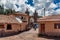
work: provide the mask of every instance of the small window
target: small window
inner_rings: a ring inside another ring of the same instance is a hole
[[[5,28],[4,25],[0,25],[0,28]]]
[[[11,24],[7,24],[7,30],[11,30],[12,28]]]
[[[60,23],[58,24],[54,24],[54,28],[56,29],[60,29]]]
[[[57,24],[54,24],[54,29],[57,29]]]
[[[21,17],[21,19],[23,22],[27,22],[26,18],[25,17]]]
[[[23,19],[23,17],[20,18]]]

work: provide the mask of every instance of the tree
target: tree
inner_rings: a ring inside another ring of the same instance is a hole
[[[0,14],[3,14],[4,13],[4,9],[3,5],[0,5]]]
[[[4,9],[4,6],[2,5],[0,5],[0,14],[5,14],[3,15],[11,14],[15,13],[15,10],[9,9]]]
[[[4,13],[5,15],[10,14],[16,13],[15,12],[15,10],[10,9],[6,9]]]

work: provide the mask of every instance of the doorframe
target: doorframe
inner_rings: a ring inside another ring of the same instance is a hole
[[[41,34],[44,34],[45,32],[45,24],[41,24],[40,28],[41,32]]]

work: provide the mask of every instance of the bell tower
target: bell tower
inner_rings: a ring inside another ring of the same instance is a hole
[[[25,12],[25,14],[29,15],[28,7]]]
[[[34,22],[37,22],[38,14],[36,10],[35,9],[34,16]]]

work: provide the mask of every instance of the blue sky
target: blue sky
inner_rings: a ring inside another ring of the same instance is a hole
[[[34,11],[34,10],[38,10],[37,11],[39,14],[40,15],[44,13],[42,12],[45,4],[46,10],[46,14],[47,12],[46,16],[49,12],[49,14],[52,13],[50,14],[58,12],[57,13],[59,12],[60,14],[60,0],[3,0],[5,1],[1,0],[0,1],[0,5],[3,4],[4,4],[4,8],[6,9],[7,8],[11,8],[16,10],[17,11],[24,12],[27,7],[28,7],[30,13],[32,14]],[[7,1],[8,1],[8,2],[7,3]],[[8,5],[9,5],[9,6],[8,7]]]
[[[53,10],[57,11],[56,10],[60,11],[57,9],[60,9],[60,3],[59,5],[60,1],[60,0],[54,0],[52,1],[57,7],[53,9]],[[27,4],[31,5],[29,6],[34,6],[33,0],[28,0]],[[48,5],[48,4],[47,3],[47,5]],[[56,12],[54,12],[54,13],[55,13]]]
[[[25,3],[32,5],[30,6],[33,6],[34,5],[33,0],[26,0],[29,1]],[[53,4],[54,2],[55,4],[60,2],[60,0],[53,0]]]
[[[53,0],[55,4],[60,2],[60,0]]]
[[[60,3],[60,0],[54,0],[53,2],[56,4]],[[55,11],[56,9],[60,9],[60,6],[57,7],[57,8],[55,8]],[[60,4],[59,4],[60,5]]]
[[[34,6],[33,0],[27,0],[25,3],[31,6]],[[18,3],[17,5],[16,3],[17,9],[19,7]],[[28,1],[28,2],[27,3],[27,1]]]
[[[29,4],[32,6],[34,6],[33,0],[26,0],[29,1],[24,3]]]
[[[34,6],[33,0],[26,0],[29,2],[25,2],[31,6]],[[55,4],[60,3],[60,0],[53,0],[54,5]],[[58,7],[53,10],[56,10],[60,8],[60,7]]]

